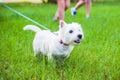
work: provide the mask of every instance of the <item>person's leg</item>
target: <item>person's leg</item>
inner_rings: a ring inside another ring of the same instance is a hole
[[[80,0],[75,6],[74,8],[77,10],[78,8],[85,4],[85,0]]]
[[[65,1],[63,0],[57,0],[58,9],[55,15],[54,21],[59,20],[57,19],[61,20],[64,20],[64,16],[65,6]]]
[[[91,0],[86,0],[86,18],[89,18],[90,16],[91,3]]]
[[[70,0],[65,0],[65,11],[69,8],[70,4]]]
[[[74,15],[72,16],[76,15],[77,11],[76,10],[80,7],[85,4],[85,0],[81,0],[72,8],[71,9],[71,15]]]

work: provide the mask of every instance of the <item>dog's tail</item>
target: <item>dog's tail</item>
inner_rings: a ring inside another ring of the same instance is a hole
[[[31,30],[35,32],[40,32],[42,30],[36,26],[32,25],[27,25],[22,29],[25,30]]]

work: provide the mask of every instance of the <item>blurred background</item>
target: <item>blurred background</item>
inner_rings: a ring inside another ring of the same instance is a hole
[[[44,3],[51,2],[55,3],[57,1],[55,0],[0,0],[0,2],[10,3],[17,2],[25,2],[38,3]],[[91,0],[94,2],[111,2],[120,1],[120,0]],[[80,0],[78,0],[71,0],[71,2],[76,2]]]

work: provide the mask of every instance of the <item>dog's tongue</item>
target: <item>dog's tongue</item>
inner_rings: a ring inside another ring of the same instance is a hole
[[[77,41],[78,42],[80,42],[79,38]]]

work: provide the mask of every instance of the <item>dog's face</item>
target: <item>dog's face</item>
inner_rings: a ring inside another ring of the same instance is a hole
[[[76,23],[74,23],[68,24],[63,21],[60,21],[60,27],[59,25],[60,29],[60,30],[59,34],[64,43],[70,44],[71,45],[75,45],[80,43],[80,42],[84,37],[82,29],[80,24]]]

